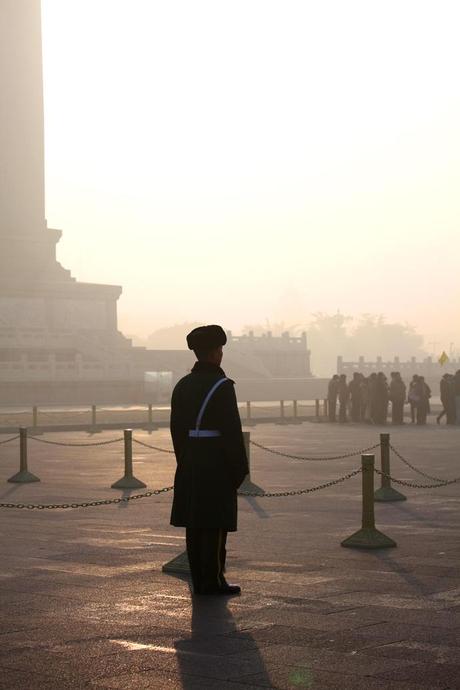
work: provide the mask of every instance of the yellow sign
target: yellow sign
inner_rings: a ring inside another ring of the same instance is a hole
[[[449,358],[445,351],[443,351],[438,360],[438,361],[442,367],[443,366],[448,362],[449,362]]]

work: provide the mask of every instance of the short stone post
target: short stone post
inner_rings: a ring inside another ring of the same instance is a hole
[[[316,399],[315,402],[315,415],[317,420],[319,420],[320,416],[320,403],[319,399]]]
[[[34,429],[36,429],[38,425],[38,406],[33,406],[32,411],[32,425]]]
[[[390,433],[382,433],[380,437],[381,463],[381,487],[375,491],[374,498],[375,501],[383,502],[402,501],[406,500],[406,496],[395,489],[391,486],[390,471]]]
[[[342,546],[351,548],[374,549],[396,547],[396,542],[375,528],[374,499],[374,468],[375,456],[372,454],[361,455],[362,467],[362,528],[340,543]]]
[[[146,484],[136,478],[133,474],[132,447],[132,429],[124,429],[124,454],[125,472],[123,477],[112,485],[111,488],[120,489],[130,489],[145,488]]]
[[[326,397],[323,401],[323,416],[327,418],[328,416],[328,400]]]
[[[152,426],[153,424],[153,407],[152,403],[149,403],[148,406],[148,422],[149,426]]]
[[[247,420],[251,420],[251,403],[252,402],[248,401],[246,403],[246,418]]]
[[[285,401],[284,400],[280,400],[280,415],[278,421],[274,422],[277,424],[281,424],[282,425],[287,424],[286,415],[285,405]]]
[[[291,423],[296,424],[300,424],[303,422],[302,421],[299,417],[298,405],[298,401],[293,399],[292,403],[293,409],[293,415],[291,421]]]
[[[91,407],[91,425],[92,427],[96,427],[97,421],[97,409],[95,404],[94,403]]]
[[[38,477],[28,471],[27,444],[27,428],[22,427],[19,429],[20,441],[20,471],[8,479],[8,482],[13,483],[28,483],[41,481]]]

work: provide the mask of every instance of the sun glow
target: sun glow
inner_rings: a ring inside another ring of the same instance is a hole
[[[223,321],[233,328],[268,317],[299,321],[313,311],[384,312],[391,318],[409,320],[426,333],[455,337],[455,301],[458,297],[458,249],[460,130],[458,7],[455,2],[324,2],[249,0],[228,2],[175,0],[42,0],[43,14],[47,168],[47,209],[49,225],[65,229],[59,258],[80,280],[115,282],[125,286],[120,306],[120,325],[129,332],[148,333],[159,325],[188,320]]]

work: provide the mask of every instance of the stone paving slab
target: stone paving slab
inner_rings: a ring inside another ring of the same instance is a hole
[[[458,543],[460,520],[460,484],[430,490],[403,488],[409,501],[398,504],[376,504],[377,526],[399,543],[395,550],[370,552],[342,549],[339,542],[359,527],[361,510],[360,477],[307,496],[275,498],[240,498],[240,531],[229,536],[228,579],[242,583],[243,596],[229,600],[191,597],[187,579],[162,574],[161,566],[185,548],[183,531],[169,527],[170,493],[129,503],[68,511],[0,510],[0,689],[21,690],[48,688],[146,688],[235,690],[262,687],[284,688],[397,689],[460,688],[460,561]],[[337,454],[377,443],[380,431],[391,431],[393,444],[423,471],[448,478],[460,475],[458,459],[458,429],[442,427],[382,429],[364,426],[305,423],[301,425],[265,425],[250,427],[252,438],[270,447],[301,455]],[[40,483],[25,485],[0,484],[0,502],[68,503],[130,495],[109,488],[122,475],[122,445],[83,447],[50,446],[30,441],[30,469],[42,479]],[[344,475],[359,464],[359,456],[328,462],[290,460],[252,448],[252,479],[269,491],[304,488]],[[151,489],[171,485],[174,468],[173,456],[135,446],[134,471]],[[17,471],[17,443],[0,446],[0,483]],[[60,441],[104,441],[117,435],[110,431],[99,434],[48,434],[44,438]],[[161,447],[171,447],[166,429],[150,433],[136,430],[135,437]],[[427,482],[394,457],[391,473],[404,479]]]

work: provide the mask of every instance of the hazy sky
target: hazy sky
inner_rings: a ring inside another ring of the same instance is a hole
[[[125,332],[146,334],[160,326],[188,320],[220,323],[237,331],[245,323],[269,320],[305,321],[313,311],[384,312],[390,320],[410,321],[430,340],[460,343],[458,315],[460,259],[460,173],[459,6],[457,2],[410,0],[337,0],[43,0],[48,224],[65,230],[58,256],[79,280],[121,284],[125,290],[119,305],[120,325]]]

